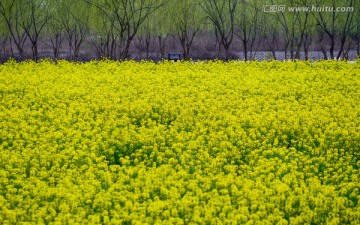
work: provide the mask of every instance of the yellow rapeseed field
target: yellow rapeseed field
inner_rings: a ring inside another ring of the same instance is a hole
[[[52,62],[46,60],[39,63],[10,61],[0,66],[0,224],[270,224],[360,224],[360,63],[325,61],[312,63],[304,61],[300,62],[192,62],[172,63],[95,61],[86,63]]]

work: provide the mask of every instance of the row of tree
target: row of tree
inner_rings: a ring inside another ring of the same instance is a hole
[[[78,59],[81,50],[86,42],[100,56],[115,59],[129,58],[131,51],[131,46],[135,43],[142,48],[148,59],[152,40],[157,39],[158,50],[164,57],[166,42],[171,37],[176,38],[181,47],[185,58],[189,57],[193,47],[195,38],[201,39],[206,36],[214,36],[214,46],[224,53],[225,59],[229,57],[235,39],[240,41],[245,60],[252,59],[254,50],[269,50],[276,58],[275,51],[281,50],[292,59],[300,58],[300,53],[304,52],[307,59],[310,48],[315,47],[323,52],[324,58],[338,59],[344,56],[351,49],[356,49],[359,55],[360,49],[360,16],[358,0],[291,0],[180,0],[29,0],[0,0],[0,38],[2,49],[9,48],[12,55],[17,54],[23,58],[30,45],[33,60],[39,60],[39,44],[50,46],[54,58],[59,58],[60,51],[64,50],[68,51],[71,58]],[[284,5],[286,9],[275,12],[267,12],[266,7]],[[303,7],[330,7],[334,10],[307,10]],[[347,12],[337,12],[338,7],[350,10]],[[289,12],[290,7],[300,7],[294,8]]]

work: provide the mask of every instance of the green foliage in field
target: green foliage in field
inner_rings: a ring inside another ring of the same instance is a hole
[[[9,62],[0,67],[0,224],[20,224],[24,222],[35,224],[290,224],[360,224],[360,176],[359,172],[360,126],[360,66],[356,63],[327,61],[314,63],[306,62],[213,62],[155,63],[115,62],[105,61],[80,64],[61,61],[54,63],[44,61],[38,64],[30,62],[19,63]]]

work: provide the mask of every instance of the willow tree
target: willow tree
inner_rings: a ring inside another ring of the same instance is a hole
[[[229,56],[229,50],[233,40],[234,36],[235,21],[235,17],[238,1],[239,0],[197,0],[199,4],[206,14],[209,19],[213,24],[215,28],[215,33],[217,37],[218,42],[224,47],[225,53],[225,59],[228,60]]]
[[[358,4],[357,0],[344,0],[341,6],[339,6],[337,0],[316,0],[316,10],[312,13],[316,19],[319,31],[326,35],[329,40],[329,48],[325,50],[326,46],[321,45],[325,58],[328,58],[327,52],[329,51],[329,57],[332,59],[339,59],[344,50],[345,42],[350,38],[351,30],[353,27],[353,21],[355,10],[359,10],[356,7]],[[344,9],[349,9],[349,12],[344,12],[338,11],[339,7],[341,7]],[[324,5],[329,7],[328,11],[321,10]],[[335,48],[337,45],[339,46],[338,53],[335,53]],[[322,38],[321,42],[324,40]]]
[[[61,6],[61,1],[55,0],[46,0],[47,4],[48,10],[51,15],[51,16],[48,22],[44,28],[44,33],[47,33],[44,37],[45,42],[44,40],[45,45],[50,46],[52,50],[54,59],[58,59],[60,55],[60,51],[63,43],[65,39],[65,30],[61,20],[62,7]]]
[[[307,43],[305,43],[306,35],[310,34],[311,27],[315,25],[313,24],[311,20],[313,19],[310,12],[293,12],[289,13],[292,24],[290,27],[290,33],[289,37],[290,41],[290,53],[291,59],[300,59],[300,54],[302,50],[302,46]],[[288,0],[289,2],[288,4],[292,6],[304,6],[302,5],[308,6],[311,4],[311,0]]]
[[[5,21],[4,20],[0,20],[0,60],[2,59],[4,54],[5,54],[6,50],[6,45],[8,41],[9,35],[6,25]]]
[[[117,34],[119,43],[118,44],[119,58],[128,58],[130,46],[141,25],[143,24],[147,17],[148,17],[162,5],[160,0],[83,0],[91,5],[95,6],[106,18],[112,21],[111,26]]]
[[[114,60],[118,59],[118,55],[117,53],[118,49],[119,37],[118,33],[115,28],[114,25],[116,19],[116,15],[108,15],[94,6],[92,6],[91,11],[90,25],[91,27],[91,36],[90,40],[96,50],[98,57],[101,58],[101,57],[108,58]]]
[[[21,21],[21,25],[31,43],[32,52],[32,56],[33,60],[38,61],[38,48],[39,38],[45,26],[48,22],[51,17],[50,10],[46,1],[42,0],[18,0],[22,3],[20,5]]]
[[[58,18],[64,30],[65,36],[68,43],[69,53],[69,58],[73,59],[78,60],[80,52],[82,46],[89,34],[90,28],[90,22],[89,24],[90,16],[90,10],[91,6],[81,1],[67,0],[58,1]]]
[[[142,25],[141,25],[137,34],[137,41],[138,41],[137,45],[139,50],[139,54],[141,55],[144,49],[146,53],[146,58],[149,59],[150,55],[150,44],[152,43],[154,48],[157,47],[155,51],[156,51],[158,57],[165,57],[165,51],[168,44],[169,37],[174,34],[172,16],[169,12],[169,1],[164,1],[161,7],[153,13],[146,18]]]
[[[355,43],[356,52],[359,58],[360,54],[360,10],[358,9],[355,11],[353,24],[351,28],[350,35],[352,39]]]
[[[183,1],[170,0],[168,8],[171,15],[171,21],[179,40],[182,47],[184,58],[188,58],[188,56],[192,47],[194,39],[203,26],[206,15],[198,4],[196,0],[181,0]]]
[[[171,36],[175,37],[174,36],[175,32],[174,30],[173,17],[169,8],[171,5],[171,1],[167,0],[163,0],[161,3],[161,7],[149,16],[146,20],[146,25],[149,30],[147,31],[153,33],[148,35],[152,35],[154,39],[154,42],[157,42],[158,46],[158,52],[163,59],[165,56],[165,51],[168,44],[168,41]],[[173,48],[175,47],[174,45]]]
[[[307,32],[311,15],[310,11],[306,11],[296,10],[303,7],[307,7],[311,4],[310,0],[289,0],[285,1],[277,0],[272,0],[271,3],[273,5],[282,5],[284,4],[292,9],[296,9],[292,11],[286,10],[288,8],[284,8],[285,10],[280,10],[276,12],[271,12],[268,14],[274,16],[281,26],[283,33],[284,49],[285,57],[286,59],[289,51],[290,53],[290,59],[300,59],[300,55],[305,38],[306,32]]]
[[[20,57],[24,57],[24,45],[28,36],[27,36],[25,31],[21,25],[21,21],[22,17],[20,10],[21,5],[21,1],[17,0],[1,0],[0,3],[0,14],[6,27],[10,37],[10,44],[12,56],[14,56],[14,52],[13,50],[12,43],[14,43],[19,53]]]
[[[260,13],[260,20],[258,21],[259,27],[261,27],[260,33],[259,38],[260,36],[260,41],[271,53],[272,58],[276,60],[277,58],[276,52],[280,47],[281,38],[280,37],[282,36],[281,25],[277,19],[277,18],[272,15],[270,15],[266,13],[262,13],[261,15]]]
[[[142,60],[142,55],[145,50],[145,58],[148,59],[150,58],[150,44],[154,34],[154,27],[157,25],[152,22],[151,17],[151,16],[147,18],[146,19],[143,24],[139,29],[139,31],[137,35],[137,47],[140,60],[141,58]]]
[[[241,40],[243,47],[244,55],[244,59],[246,62],[249,58],[249,51],[250,53],[250,58],[252,58],[251,54],[254,49],[255,42],[257,37],[260,36],[261,32],[263,28],[263,16],[261,11],[262,5],[258,1],[248,0],[240,0],[240,3],[238,4],[236,17],[235,24],[235,33],[237,37]]]

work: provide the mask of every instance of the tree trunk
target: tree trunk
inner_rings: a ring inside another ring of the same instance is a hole
[[[327,52],[325,48],[322,43],[323,43],[324,33],[321,32],[320,35],[319,44],[320,42],[320,49],[323,54],[325,60],[329,59],[328,58]]]
[[[329,59],[328,58],[327,52],[323,45],[321,45],[321,51],[323,54],[325,60]]]
[[[224,48],[225,52],[225,60],[228,61],[230,56],[229,53],[230,55],[230,50],[231,42],[226,42],[226,40],[224,40],[223,43]]]
[[[242,40],[244,48],[244,60],[247,61],[248,61],[248,53],[247,44],[247,40],[243,39],[245,40]]]
[[[186,58],[187,58],[187,53],[186,42],[186,38],[184,34],[178,34],[178,35],[180,42],[183,52],[183,57]]]
[[[116,51],[117,44],[116,40],[116,36],[112,34],[110,35],[109,33],[109,40],[111,39],[110,51],[108,51],[108,52],[110,59],[115,60],[117,60]],[[109,44],[109,41],[108,42]]]
[[[161,57],[162,58],[166,57],[165,56],[165,51],[166,41],[168,37],[167,35],[164,39],[160,36],[162,35],[159,35],[158,38],[159,42],[159,46]]]
[[[72,59],[72,51],[73,47],[72,42],[72,38],[73,37],[69,38],[69,46],[68,44],[69,48],[69,59]]]
[[[330,57],[331,59],[335,59],[335,53],[334,55],[335,46],[335,42],[334,38],[335,39],[333,35],[331,35],[330,38],[330,50],[329,48],[330,53]]]
[[[300,39],[301,40],[297,43],[296,50],[295,59],[299,59],[300,61],[301,55],[300,53],[301,49],[302,44],[303,46],[304,39],[304,35],[302,32]]]
[[[284,52],[284,59],[287,60],[288,49],[288,45],[290,44],[286,43],[285,45]]]
[[[126,59],[129,58],[129,51],[131,43],[133,39],[133,36],[131,36],[127,38],[126,44],[124,50],[122,54],[122,59]]]
[[[306,34],[305,34],[304,38],[304,42],[303,49],[304,47],[305,60],[309,60],[309,49],[311,42],[311,40],[310,35]]]
[[[294,48],[294,39],[292,39],[290,43],[290,56],[291,60],[294,60],[295,59]]]
[[[33,59],[36,63],[38,60],[38,51],[37,42],[37,38],[33,41],[32,42],[32,51]]]
[[[146,36],[145,40],[146,50],[146,59],[149,59],[150,43],[151,37],[150,33],[147,33]]]
[[[12,38],[10,38],[10,47],[11,55],[14,59],[14,53],[12,43]],[[359,47],[359,43],[358,46]],[[359,49],[360,48],[358,48],[358,49]]]
[[[24,52],[25,54],[24,49],[21,43],[19,43],[15,42],[15,39],[14,42],[18,50],[20,57],[22,60],[24,57]],[[12,53],[13,55],[15,54],[13,53]]]
[[[271,41],[270,41],[268,36],[266,35],[265,34],[265,39],[272,55],[274,60],[276,60],[276,55],[275,50],[277,43],[276,45],[276,41],[277,39],[276,34],[274,30],[271,35]]]
[[[352,44],[353,42],[352,41],[348,41],[348,45],[346,49],[346,50],[343,51],[343,59],[348,60],[349,58],[349,52],[350,52],[352,48]]]
[[[63,38],[61,34],[62,33],[56,33],[54,39],[50,37],[50,41],[51,41],[53,53],[54,55],[54,59],[58,59],[59,58],[59,54],[61,45]]]
[[[142,60],[142,49],[143,39],[142,35],[139,35],[136,39],[137,43],[136,44],[137,53],[139,57],[139,60]]]
[[[339,60],[342,53],[343,53],[344,47],[346,41],[346,37],[345,34],[342,38],[341,36],[341,42],[339,51],[337,55],[336,59]]]
[[[6,51],[6,45],[8,38],[9,37],[4,37],[3,41],[2,39],[1,47],[1,51],[0,54],[2,52],[4,55]]]
[[[308,48],[304,46],[304,48],[305,60],[309,60],[309,55]]]

